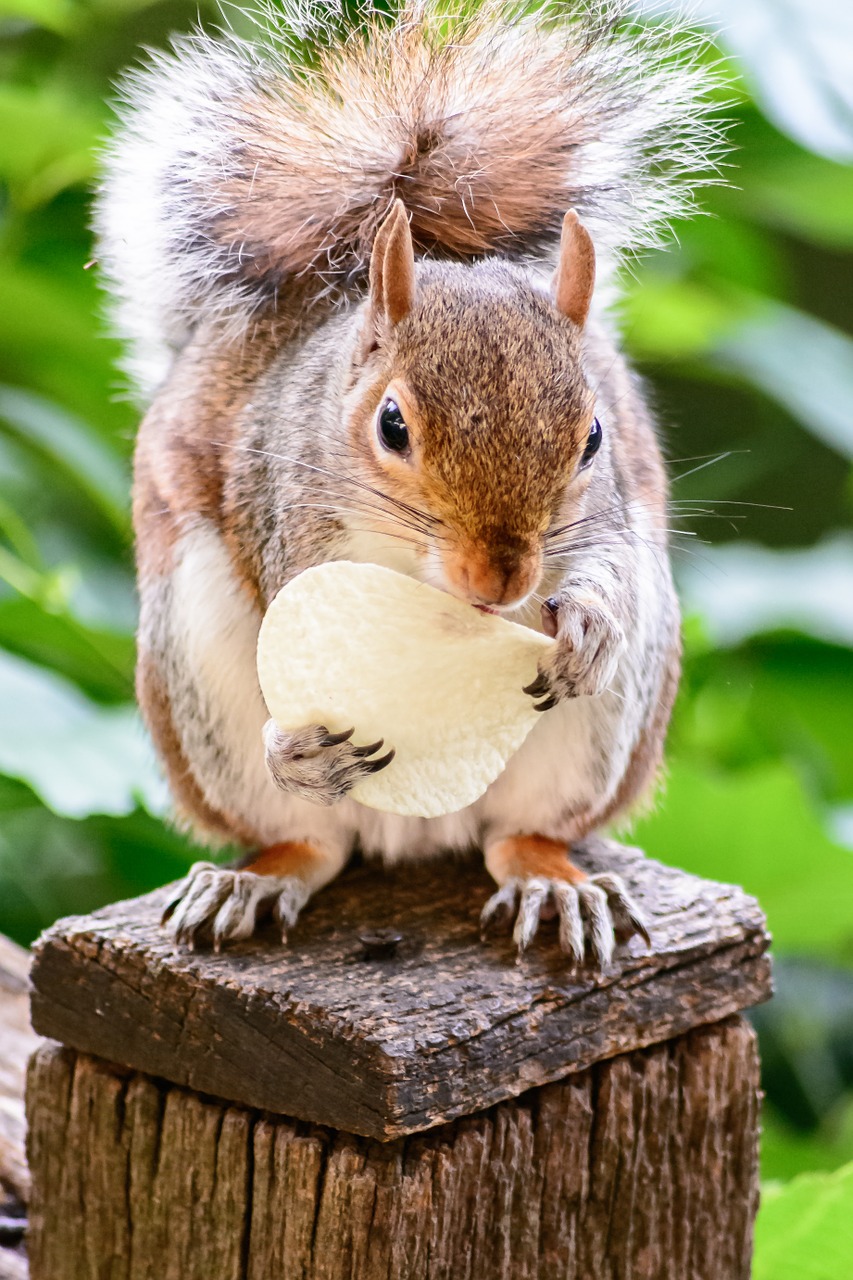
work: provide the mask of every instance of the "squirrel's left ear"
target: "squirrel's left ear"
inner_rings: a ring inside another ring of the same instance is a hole
[[[375,318],[381,318],[396,326],[410,310],[414,300],[415,288],[415,265],[413,244],[408,219],[403,201],[396,199],[376,235],[372,249],[369,276],[371,309]]]
[[[563,219],[559,260],[553,283],[556,305],[559,311],[581,328],[585,324],[591,302],[595,278],[595,252],[591,238],[574,210],[569,210]]]

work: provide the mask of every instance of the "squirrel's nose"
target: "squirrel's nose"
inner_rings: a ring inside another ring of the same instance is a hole
[[[522,601],[536,586],[541,575],[541,556],[538,549],[511,556],[495,554],[483,547],[459,546],[446,551],[443,556],[443,565],[448,584],[453,593],[477,605],[509,607]]]

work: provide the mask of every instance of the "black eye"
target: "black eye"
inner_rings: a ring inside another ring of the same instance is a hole
[[[391,451],[403,453],[409,449],[409,439],[408,430],[398,405],[392,399],[386,399],[380,411],[378,421],[378,433],[380,440],[384,447]]]
[[[580,467],[582,469],[589,465],[600,447],[602,439],[602,429],[597,417],[593,422],[585,449],[581,458]]]

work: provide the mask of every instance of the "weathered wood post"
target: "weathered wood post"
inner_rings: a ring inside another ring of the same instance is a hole
[[[482,867],[458,862],[406,867],[394,873],[356,867],[319,896],[283,949],[271,935],[216,956],[176,949],[157,923],[166,890],[57,924],[38,943],[33,976],[34,1028],[62,1043],[43,1046],[32,1060],[28,1090],[31,1280],[591,1280],[746,1280],[757,1197],[758,1069],[753,1034],[737,1011],[769,996],[768,940],[758,905],[737,888],[705,882],[609,845],[606,862],[617,865],[652,921],[653,954],[634,938],[607,975],[572,974],[547,933],[518,965],[508,938],[479,941],[478,911],[490,888]],[[403,936],[386,957],[370,935],[387,926]],[[584,853],[587,866],[601,868],[603,844],[597,840]]]

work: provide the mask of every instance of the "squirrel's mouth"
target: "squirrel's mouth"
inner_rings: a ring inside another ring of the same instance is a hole
[[[478,610],[484,613],[494,615],[498,615],[498,610],[493,607],[481,604],[474,604],[473,607]]]

